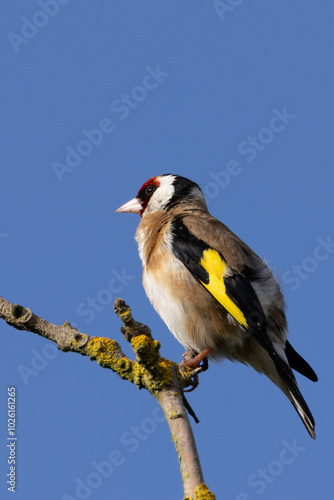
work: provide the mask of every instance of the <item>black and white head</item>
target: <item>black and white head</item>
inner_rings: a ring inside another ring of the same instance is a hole
[[[206,208],[206,201],[199,186],[194,182],[186,178],[172,174],[164,174],[152,178],[145,182],[138,192],[137,196],[117,209],[116,212],[123,213],[138,213],[142,217],[149,213],[155,212],[159,210],[163,210],[167,211],[176,205],[183,204],[197,205],[202,208]]]

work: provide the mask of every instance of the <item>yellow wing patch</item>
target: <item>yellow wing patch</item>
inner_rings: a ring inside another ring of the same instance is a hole
[[[209,273],[209,282],[207,285],[201,281],[202,284],[215,298],[232,316],[238,323],[247,328],[248,326],[245,316],[237,305],[230,299],[226,293],[226,287],[224,281],[224,276],[228,268],[227,264],[221,257],[217,251],[213,249],[204,250],[200,265]]]

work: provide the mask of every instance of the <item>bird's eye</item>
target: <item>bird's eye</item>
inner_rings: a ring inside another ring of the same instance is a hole
[[[149,195],[150,195],[154,192],[155,188],[154,186],[148,186],[146,190],[146,194]]]

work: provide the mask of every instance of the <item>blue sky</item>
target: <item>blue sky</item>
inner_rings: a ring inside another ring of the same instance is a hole
[[[333,439],[332,354],[334,343],[332,320],[333,298],[331,279],[334,265],[333,193],[333,3],[327,0],[318,5],[308,0],[199,2],[190,1],[96,2],[18,0],[6,3],[0,20],[2,69],[1,86],[2,145],[0,251],[2,296],[32,309],[38,315],[58,325],[67,320],[84,332],[119,340],[129,356],[133,355],[119,333],[120,324],[111,307],[116,294],[130,303],[135,318],[151,326],[154,337],[162,343],[162,356],[180,362],[183,350],[151,307],[141,285],[141,267],[134,238],[138,216],[113,213],[116,208],[133,197],[149,176],[174,172],[198,182],[207,196],[210,211],[232,229],[275,269],[287,299],[291,344],[310,362],[320,378],[317,385],[297,375],[300,388],[316,419],[317,440],[312,442],[290,403],[272,383],[249,368],[227,362],[211,366],[189,399],[201,422],[194,429],[205,479],[218,498],[235,500],[326,499],[332,496]],[[0,448],[1,498],[11,498],[6,488],[7,460],[7,387],[17,387],[17,500],[30,498],[56,500],[76,499],[183,498],[179,467],[169,432],[152,397],[80,355],[58,352],[55,346],[33,334],[16,331],[1,322],[1,377]]]

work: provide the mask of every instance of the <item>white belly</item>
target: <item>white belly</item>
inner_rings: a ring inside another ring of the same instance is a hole
[[[167,287],[157,283],[149,273],[144,272],[143,277],[143,286],[148,297],[154,308],[176,339],[187,349],[197,350],[199,346],[191,344],[187,335],[186,325],[187,317],[182,301]]]

